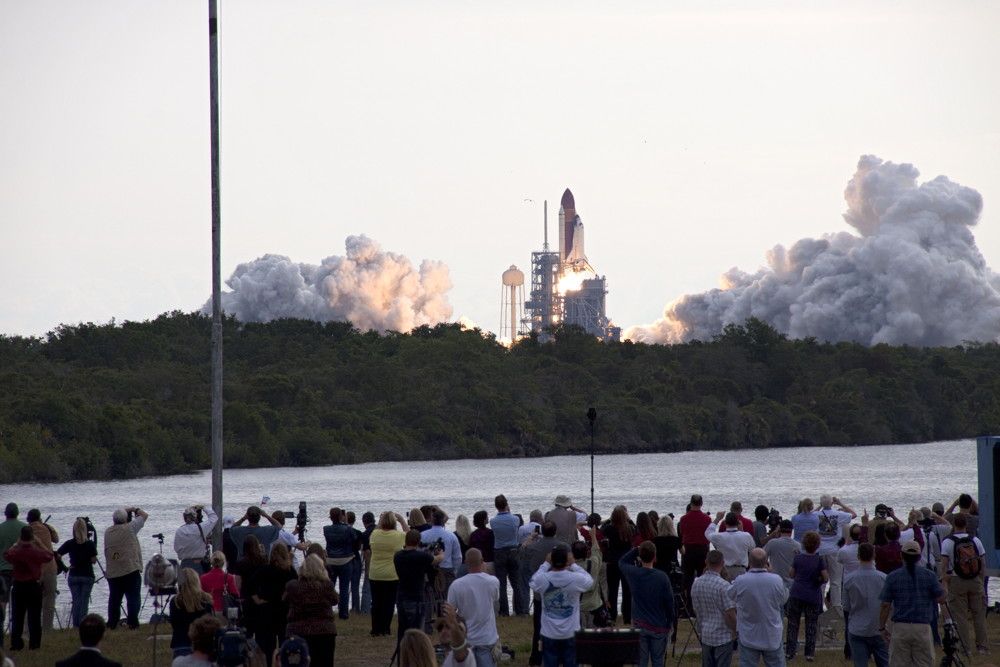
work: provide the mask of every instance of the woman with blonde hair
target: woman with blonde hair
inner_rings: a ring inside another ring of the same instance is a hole
[[[72,604],[71,609],[71,617],[72,627],[79,627],[80,623],[89,610],[89,599],[95,580],[93,564],[97,562],[97,554],[96,543],[89,539],[87,521],[80,516],[73,524],[73,537],[61,545],[56,553],[60,555],[70,554],[70,565],[67,582],[71,593]]]
[[[458,539],[463,559],[465,554],[471,545],[470,541],[473,533],[470,522],[467,516],[463,514],[459,514],[456,519],[455,524],[455,534]]]
[[[421,630],[411,628],[405,632],[399,647],[399,667],[437,667],[437,661],[431,638]]]
[[[656,567],[669,575],[673,571],[679,567],[678,556],[681,545],[680,539],[677,535],[673,519],[669,514],[665,514],[659,518],[657,526],[657,535],[653,540],[656,550]]]
[[[422,532],[431,527],[420,508],[412,508],[409,513],[408,518],[409,526]]]
[[[239,589],[237,585],[235,576],[226,572],[227,559],[223,551],[216,551],[212,553],[210,571],[200,576],[200,582],[203,590],[212,596],[214,612],[219,613],[224,613],[224,595],[228,594],[234,598],[239,598]]]
[[[814,511],[815,507],[813,501],[809,498],[803,498],[798,505],[798,512],[791,519],[793,526],[793,538],[801,544],[804,536],[808,531],[819,531],[819,518],[818,513]]]
[[[298,573],[298,578],[288,581],[285,586],[284,599],[288,606],[286,633],[300,636],[309,646],[310,667],[333,667],[337,633],[333,606],[338,603],[339,597],[329,577],[324,561],[318,555],[310,554],[305,559]]]
[[[383,512],[376,527],[369,536],[370,560],[369,579],[372,593],[371,636],[386,636],[390,634],[398,582],[398,577],[393,559],[396,552],[404,548],[405,534],[409,529],[407,523],[401,515],[391,512]],[[417,514],[422,517],[418,509]]]
[[[211,615],[213,611],[212,596],[203,591],[198,573],[190,568],[182,568],[178,576],[177,595],[171,599],[169,606],[169,621],[172,627],[172,637],[170,646],[173,651],[173,657],[188,655],[192,653],[192,645],[189,636],[189,630],[192,623],[197,619],[207,614]]]

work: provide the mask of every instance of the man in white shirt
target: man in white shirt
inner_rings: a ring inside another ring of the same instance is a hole
[[[484,572],[483,556],[478,548],[471,548],[466,552],[465,563],[468,571],[466,575],[455,580],[449,589],[447,599],[448,603],[455,607],[458,613],[466,622],[466,640],[475,657],[477,667],[495,667],[493,656],[494,648],[499,641],[496,620],[496,615],[499,603],[499,579]]]
[[[204,505],[195,505],[184,509],[183,514],[184,523],[176,530],[174,538],[173,547],[182,568],[188,567],[195,570],[199,575],[205,573],[201,566],[202,559],[206,557],[206,538],[210,538],[218,518],[212,508]],[[202,520],[197,521],[200,513]]]
[[[543,648],[543,665],[576,665],[575,633],[580,627],[580,594],[590,589],[594,581],[587,572],[575,563],[568,547],[564,544],[558,544],[532,577],[529,583],[531,589],[539,594],[542,606],[540,632]]]
[[[279,542],[285,544],[288,548],[293,560],[293,567],[298,570],[299,564],[299,557],[297,551],[306,552],[311,543],[299,540],[295,532],[290,532],[285,528],[286,520],[283,512],[275,512],[273,516],[280,526],[279,532],[275,541],[270,547]]]
[[[954,533],[942,542],[941,572],[951,614],[956,624],[963,645],[971,650],[969,631],[969,619],[971,615],[974,626],[977,651],[982,654],[988,653],[988,644],[986,631],[986,611],[984,597],[985,551],[983,544],[978,537],[972,537],[968,532],[966,515],[957,513],[954,517]]]
[[[723,554],[727,578],[731,581],[747,571],[749,552],[755,548],[755,542],[751,533],[742,531],[738,515],[733,512],[717,512],[716,521],[709,524],[705,531],[705,536],[713,546]],[[724,520],[725,532],[718,532],[718,522]]]
[[[828,494],[823,494],[820,499],[820,509],[814,513],[818,519],[818,532],[821,538],[821,542],[818,554],[824,558],[826,567],[829,577],[830,605],[837,608],[841,607],[841,595],[843,571],[837,558],[839,540],[844,537],[851,522],[857,515],[855,511],[843,503],[839,499]]]
[[[788,598],[788,592],[780,576],[769,571],[767,555],[763,549],[757,548],[750,551],[748,572],[733,581],[731,590],[737,613],[737,633],[739,640],[739,664],[743,667],[758,665],[761,659],[769,667],[785,666],[785,662],[782,642],[784,605]]]

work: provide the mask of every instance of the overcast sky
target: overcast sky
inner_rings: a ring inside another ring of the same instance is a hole
[[[755,271],[772,245],[845,229],[843,190],[862,153],[916,165],[926,180],[940,174],[981,191],[986,207],[975,237],[990,266],[1000,268],[1000,95],[998,87],[1000,4],[991,2],[917,3],[700,3],[294,2],[221,0],[220,36],[223,274],[264,253],[282,253],[305,263],[344,253],[345,236],[363,233],[413,260],[440,259],[451,268],[453,312],[492,330],[499,326],[500,273],[512,262],[525,269],[542,236],[542,200],[549,199],[552,234],[561,191],[570,186],[586,229],[587,255],[609,282],[608,313],[622,327],[652,321],[680,294],[706,290],[732,265]],[[149,318],[167,310],[197,310],[210,295],[210,236],[207,1],[106,2],[0,0],[0,334],[42,334],[61,323]]]

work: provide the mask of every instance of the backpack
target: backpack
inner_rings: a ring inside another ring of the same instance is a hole
[[[825,510],[821,510],[819,514],[818,533],[823,537],[835,537],[839,535],[838,529],[839,519],[839,514],[835,512],[831,515],[827,514]]]
[[[978,578],[982,572],[982,563],[979,552],[973,539],[967,535],[960,537],[951,537],[954,543],[952,568],[955,575],[964,580],[970,580]]]

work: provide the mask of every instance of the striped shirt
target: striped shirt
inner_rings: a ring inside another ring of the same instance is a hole
[[[726,581],[717,573],[707,570],[693,582],[691,590],[692,605],[696,614],[702,643],[707,646],[720,646],[732,641],[733,635],[725,621],[724,611],[735,608],[735,602],[732,596],[730,583]]]

